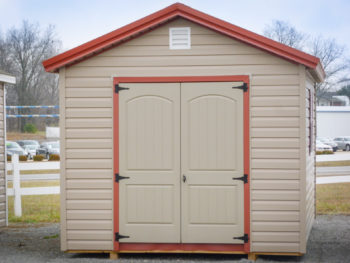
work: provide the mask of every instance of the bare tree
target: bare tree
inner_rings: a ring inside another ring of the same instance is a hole
[[[319,57],[326,73],[326,78],[324,82],[317,85],[317,96],[321,97],[326,93],[335,88],[340,79],[342,79],[349,68],[349,63],[346,63],[344,46],[338,44],[335,39],[324,38],[321,36],[315,37],[311,37],[300,31],[299,31],[294,27],[286,22],[277,20],[278,21],[273,21],[271,25],[266,26],[264,33],[265,36],[292,47],[300,49],[317,57]]]
[[[0,66],[16,76],[17,82],[14,89],[8,89],[7,105],[33,105],[56,104],[58,101],[58,95],[57,76],[45,72],[42,66],[42,61],[57,54],[61,43],[56,38],[53,26],[48,26],[44,31],[40,29],[39,25],[23,21],[21,28],[13,28],[8,31],[5,39],[0,36]],[[22,131],[26,120],[25,119],[20,119],[20,126]],[[28,111],[24,110],[20,113],[25,113]]]
[[[305,34],[296,30],[295,28],[288,23],[284,21],[278,20],[274,20],[271,25],[266,26],[265,30],[264,31],[264,35],[279,42],[294,48],[301,49],[303,48],[304,44],[308,38],[309,37]]]
[[[343,77],[349,66],[345,62],[344,55],[345,47],[336,43],[335,39],[326,39],[319,36],[314,38],[310,44],[311,52],[314,56],[318,57],[321,61],[324,69],[326,73],[326,78],[324,82],[317,84],[317,96],[322,97],[333,88],[334,88]]]

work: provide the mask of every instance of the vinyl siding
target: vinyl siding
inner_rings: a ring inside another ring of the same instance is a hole
[[[5,134],[4,129],[4,90],[3,83],[0,83],[0,227],[6,226],[7,222],[7,218],[6,211],[7,209],[6,204],[7,200],[6,195],[6,186],[5,165],[5,151],[4,138]]]
[[[65,191],[63,200],[66,211],[62,223],[66,228],[62,246],[63,250],[111,250],[113,246],[113,226],[112,222],[113,208],[113,165],[112,144],[113,140],[112,121],[113,114],[112,95],[112,79],[116,76],[176,76],[251,75],[250,101],[251,107],[250,127],[251,145],[251,250],[257,252],[299,252],[300,228],[300,136],[300,89],[299,66],[289,62],[182,19],[178,19],[153,31],[65,69],[64,84],[64,94],[65,104],[61,109],[61,115],[64,119],[63,138],[65,167],[63,173]],[[191,26],[192,44],[189,50],[169,50],[168,26]]]
[[[309,143],[309,125],[310,127],[309,112],[310,108],[309,101],[309,94],[308,90],[312,90],[311,91],[313,95],[315,92],[314,87],[314,83],[313,79],[309,76],[307,76],[306,81],[306,141],[306,147],[307,145],[306,154],[306,176],[305,185],[306,191],[305,189],[306,197],[305,195],[306,200],[305,204],[306,228],[306,241],[308,238],[314,221],[315,215],[315,175],[315,154],[314,150],[310,152],[308,147]],[[315,105],[314,110],[313,117],[314,115],[313,123],[314,127],[313,141],[314,139],[313,145],[315,145],[316,131],[316,119]],[[314,98],[314,102],[316,101]]]

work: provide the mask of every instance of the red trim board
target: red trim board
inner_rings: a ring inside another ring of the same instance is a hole
[[[248,183],[244,185],[244,232],[248,234],[250,239],[250,173],[249,174],[250,166],[249,137],[249,91],[250,89],[249,76],[243,75],[238,75],[234,76],[195,76],[173,77],[115,77],[113,81],[114,85],[118,83],[145,83],[198,82],[222,82],[241,81],[247,83],[248,87],[248,91],[244,93],[243,98],[244,106],[243,126],[244,124],[244,173],[248,175]],[[250,241],[248,243],[235,245],[229,244],[167,244],[145,243],[124,243],[114,242],[114,251],[158,251],[167,252],[176,251],[180,252],[197,251],[203,251],[218,252],[231,251],[250,252]],[[119,105],[118,94],[114,92],[113,99],[113,109],[114,119],[113,123],[114,131],[114,173],[119,173]],[[114,182],[114,231],[119,233],[119,183]]]
[[[313,56],[270,39],[252,32],[219,19],[180,3],[176,3],[161,10],[118,29],[88,42],[44,61],[43,65],[46,71],[51,72],[57,72],[59,68],[66,66],[97,54],[109,48],[134,38],[159,26],[177,17],[181,17],[205,27],[247,44],[263,50],[293,62],[304,65],[309,68],[314,70],[321,80],[324,78],[325,74],[321,64],[319,58]],[[320,65],[321,71],[315,70]]]
[[[118,93],[113,92],[113,139],[113,158],[114,156],[113,171],[114,175],[118,173],[119,173],[119,98]],[[114,189],[113,193],[114,201],[114,223],[113,221],[114,229],[114,233],[119,232],[119,183],[115,182],[115,179],[114,181]],[[114,242],[114,250],[117,251],[119,250],[119,242]],[[116,82],[115,78],[113,81],[113,87],[115,86]]]

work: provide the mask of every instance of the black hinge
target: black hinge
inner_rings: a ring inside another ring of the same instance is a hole
[[[241,89],[245,92],[247,92],[248,88],[247,82],[246,84],[244,81],[243,85],[234,87],[231,88],[240,89]]]
[[[244,174],[244,176],[236,178],[231,178],[234,180],[240,180],[244,182],[244,184],[248,183],[248,174]]]
[[[131,177],[120,176],[117,172],[115,175],[115,182],[119,182],[119,181],[124,179],[128,179]]]
[[[128,236],[120,235],[119,232],[116,232],[115,235],[115,241],[118,242],[119,242],[120,239],[127,238],[131,238]]]
[[[128,90],[129,88],[124,87],[120,87],[119,84],[115,84],[115,93],[119,93],[120,90]]]
[[[244,235],[239,237],[235,237],[232,239],[236,239],[244,241],[244,243],[247,243],[249,240],[248,234],[244,234]]]

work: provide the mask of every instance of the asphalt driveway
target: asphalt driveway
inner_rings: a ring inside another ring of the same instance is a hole
[[[107,254],[69,254],[61,252],[59,248],[59,224],[48,224],[46,225],[33,225],[29,226],[17,225],[13,225],[8,228],[0,230],[0,263],[14,262],[18,263],[65,262],[96,262],[100,263],[105,262],[114,262],[109,259]],[[308,253],[302,257],[260,256],[256,262],[350,262],[350,216],[336,215],[338,216],[318,216],[312,230],[311,236],[308,245]],[[246,256],[234,255],[172,254],[122,254],[119,262],[249,262],[246,258]]]

